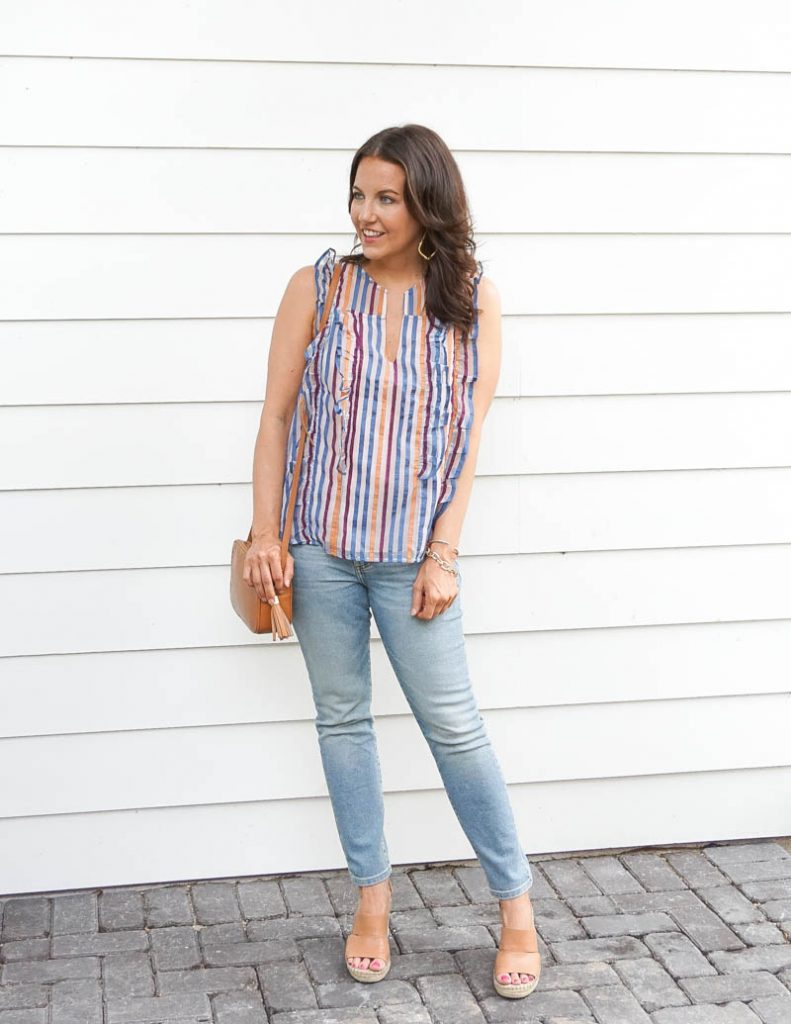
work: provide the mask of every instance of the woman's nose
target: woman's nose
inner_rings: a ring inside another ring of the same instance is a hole
[[[360,209],[359,215],[359,219],[362,224],[366,224],[373,223],[374,219],[374,214],[372,205],[367,204],[363,204]]]

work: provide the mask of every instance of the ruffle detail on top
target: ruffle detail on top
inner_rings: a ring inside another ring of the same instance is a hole
[[[447,447],[447,455],[444,465],[444,481],[434,514],[433,521],[442,514],[454,497],[458,478],[464,465],[469,447],[469,432],[474,416],[473,392],[474,384],[478,377],[478,352],[477,343],[479,327],[478,306],[478,285],[484,272],[483,264],[477,260],[477,271],[473,278],[473,303],[475,314],[467,340],[459,343],[454,370],[453,392],[454,398]]]
[[[465,343],[467,355],[466,360],[459,360],[461,369],[457,368],[458,402],[455,412],[449,445],[449,451],[456,454],[451,456],[447,475],[450,480],[460,474],[464,458],[457,457],[462,454],[466,456],[468,445],[467,433],[473,421],[473,387],[478,375],[478,355],[477,342],[479,330],[478,301],[478,286],[484,271],[482,263],[477,261],[477,271],[473,278],[473,304],[475,314],[468,338]]]
[[[314,278],[316,289],[317,301],[312,333],[315,339],[319,327],[337,255],[336,250],[330,246],[314,263]]]
[[[307,414],[307,437],[294,514],[292,543],[320,543],[329,554],[368,561],[419,561],[433,521],[453,497],[457,477],[467,454],[473,412],[472,392],[478,369],[476,351],[477,315],[473,318],[467,339],[462,341],[461,332],[427,315],[416,286],[405,293],[399,351],[393,361],[386,359],[386,293],[357,262],[344,262],[334,309],[326,310],[332,274],[340,259],[334,248],[327,248],[313,263],[316,301],[313,336],[307,347],[300,395]],[[299,432],[296,416],[289,435],[285,482],[286,490],[292,479]],[[477,259],[472,284],[476,307],[483,266]],[[324,331],[318,329],[325,310],[328,314]],[[287,496],[284,492],[281,523],[283,529]]]

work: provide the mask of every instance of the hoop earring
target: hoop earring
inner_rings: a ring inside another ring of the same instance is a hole
[[[432,253],[428,256],[422,249],[422,243],[426,236],[425,231],[418,244],[418,251],[419,255],[428,261],[436,254],[436,246]]]
[[[361,242],[356,232],[354,233],[355,241],[353,244],[351,252],[353,253],[355,249],[359,246],[361,246]]]

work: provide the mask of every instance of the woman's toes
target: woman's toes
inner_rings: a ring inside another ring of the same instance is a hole
[[[348,957],[347,962],[351,967],[362,969],[381,970],[384,965],[383,961],[378,958],[371,959],[366,957]]]
[[[501,983],[508,984],[529,984],[534,980],[534,976],[526,973],[517,973],[515,972],[511,974],[501,974],[498,979]]]

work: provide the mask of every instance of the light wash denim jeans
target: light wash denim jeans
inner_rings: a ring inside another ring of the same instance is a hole
[[[384,806],[379,758],[371,708],[370,621],[373,614],[387,654],[408,703],[434,757],[454,811],[482,867],[492,895],[500,900],[515,897],[530,889],[533,880],[529,862],[520,844],[505,781],[474,696],[469,676],[462,623],[462,584],[459,572],[459,594],[448,609],[429,621],[410,615],[413,583],[422,563],[361,562],[329,555],[320,544],[289,544],[294,559],[293,626],[303,652],[316,709],[315,723],[325,777],[340,840],[352,881],[359,886],[378,883],[390,876],[391,868],[384,831]]]

